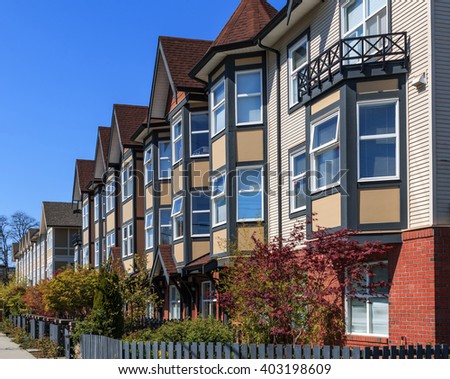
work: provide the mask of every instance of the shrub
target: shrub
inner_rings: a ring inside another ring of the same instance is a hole
[[[62,351],[62,347],[57,345],[57,344],[52,341],[47,337],[45,337],[39,340],[36,340],[35,346],[40,352],[42,357],[45,358],[57,358],[61,355]]]
[[[0,308],[4,308],[4,313],[3,317],[7,317],[10,315],[19,315],[26,312],[26,308],[22,298],[25,292],[25,286],[21,284],[17,284],[16,282],[12,280],[8,284],[0,285]]]

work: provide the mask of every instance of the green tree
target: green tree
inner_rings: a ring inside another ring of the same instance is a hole
[[[3,308],[5,313],[6,318],[10,315],[19,315],[26,312],[26,307],[22,299],[22,298],[25,293],[26,289],[24,285],[20,283],[16,283],[14,277],[11,281],[6,284],[0,284],[0,308]]]

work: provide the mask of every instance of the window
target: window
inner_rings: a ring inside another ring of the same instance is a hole
[[[382,265],[377,264],[373,269],[374,276],[367,275],[365,282],[357,291],[356,297],[347,298],[347,332],[353,334],[365,334],[381,336],[388,336],[388,331],[389,309],[388,296],[389,287],[378,287],[375,294],[369,295],[366,290],[361,287],[382,281],[388,282],[388,271],[387,262]]]
[[[122,172],[122,182],[123,192],[122,199],[123,201],[131,197],[133,193],[133,169],[132,164],[127,164],[124,168]]]
[[[297,79],[300,72],[304,73],[308,66],[308,40],[307,36],[305,36],[302,38],[291,47],[289,48],[288,53],[289,81],[289,106],[291,107],[296,104],[300,101],[299,96],[298,79]],[[302,89],[302,93],[306,93],[306,88]]]
[[[82,212],[82,228],[85,229],[88,227],[89,223],[89,203],[87,203],[83,205]]]
[[[106,241],[106,257],[108,260],[111,253],[111,249],[115,246],[115,236],[114,232],[107,234]]]
[[[257,221],[263,219],[263,202],[262,179],[262,167],[255,167],[253,168],[239,168],[237,177],[238,183],[237,187],[238,191],[237,202],[237,221]]]
[[[169,209],[160,209],[160,245],[171,244],[172,244],[172,231],[171,210]]]
[[[311,160],[313,176],[313,189],[316,190],[326,188],[333,184],[340,182],[338,177],[340,165],[339,159],[340,155],[339,150],[339,113],[336,113],[312,125],[311,152]]]
[[[96,194],[94,197],[94,221],[98,221],[99,217],[99,194]]]
[[[302,150],[291,153],[290,159],[291,175],[290,185],[291,209],[291,213],[303,210],[306,208],[306,154],[304,149]]]
[[[52,250],[53,248],[53,229],[50,229],[47,234],[47,250]]]
[[[115,183],[113,182],[108,182],[106,186],[106,213],[107,213],[114,209],[115,203],[114,205],[115,187]]]
[[[183,157],[183,147],[182,134],[183,136],[182,127],[182,121],[183,120],[179,119],[173,124],[172,125],[172,146],[173,160],[173,164],[175,164],[180,161]]]
[[[145,184],[147,184],[153,181],[153,164],[152,153],[152,149],[150,146],[145,152],[144,162],[145,172]]]
[[[95,242],[95,258],[94,256],[95,262],[95,267],[97,267],[99,266],[100,258],[100,253],[99,242],[97,239]]]
[[[181,318],[181,304],[180,295],[178,290],[175,285],[170,285],[169,288],[170,294],[169,292],[170,297],[169,300],[170,304],[169,311],[169,319],[172,320],[177,320]]]
[[[162,179],[170,179],[171,177],[171,147],[170,142],[166,141],[164,142],[160,142],[159,145],[159,178]]]
[[[83,248],[83,262],[82,262],[84,267],[89,266],[89,247],[88,245],[84,245]]]
[[[207,113],[192,113],[191,116],[191,157],[203,157],[209,155],[209,118]]]
[[[225,81],[223,80],[216,84],[213,88],[211,94],[211,112],[212,136],[217,134],[221,131],[225,129]]]
[[[358,103],[358,128],[359,144],[358,148],[359,178],[360,181],[368,181],[394,179],[399,179],[399,147],[398,100],[387,100],[389,101],[365,102]]]
[[[240,125],[260,123],[262,122],[263,115],[262,106],[262,70],[252,70],[250,71],[236,72],[236,124]]]
[[[191,200],[192,208],[191,218],[192,226],[192,237],[210,236],[210,197],[206,194],[202,192],[192,194]]]
[[[201,300],[202,298],[201,311],[202,317],[206,319],[207,318],[215,316],[215,304],[217,300],[215,297],[215,292],[213,288],[212,282],[208,281],[206,282],[202,282],[201,287]]]
[[[105,192],[106,191],[102,190],[101,195],[102,206],[101,211],[101,216],[102,220],[104,220],[106,215],[106,201]]]
[[[153,228],[153,212],[150,212],[146,214],[145,225],[145,243],[146,249],[154,248],[153,247],[153,241],[154,237]]]
[[[226,222],[226,186],[226,177],[224,173],[219,176],[213,179],[212,186],[212,195],[211,195],[213,206],[213,226],[217,226],[222,224]]]
[[[174,237],[175,240],[180,238],[184,236],[183,229],[184,224],[183,209],[183,197],[176,197],[173,202],[172,211],[171,215],[173,219]]]
[[[122,257],[125,258],[133,255],[133,226],[134,225],[130,224],[124,227],[123,226],[122,247]]]

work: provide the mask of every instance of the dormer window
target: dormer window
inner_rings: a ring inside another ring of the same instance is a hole
[[[262,99],[262,72],[259,68],[258,70],[241,71],[236,73],[236,125],[260,124],[263,120]]]
[[[211,115],[212,133],[212,137],[225,129],[225,81],[221,80],[219,83],[214,86],[211,92]]]

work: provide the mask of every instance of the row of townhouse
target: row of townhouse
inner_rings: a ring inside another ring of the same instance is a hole
[[[375,277],[392,283],[387,297],[358,294],[363,301],[345,301],[348,343],[373,344],[448,343],[450,339],[450,300],[447,289],[450,276],[449,144],[450,139],[447,60],[450,49],[450,4],[445,0],[417,1],[383,0],[291,0],[279,13],[266,0],[243,0],[214,41],[167,37],[159,37],[149,106],[114,105],[110,127],[99,127],[94,161],[79,160],[76,164],[73,197],[74,210],[82,219],[81,237],[75,244],[74,262],[99,267],[111,260],[126,274],[131,275],[137,270],[136,257],[145,257],[150,279],[163,303],[150,316],[162,318],[224,317],[214,287],[230,255],[231,245],[245,251],[252,250],[252,237],[266,240],[278,236],[287,237],[295,224],[315,215],[307,230],[349,228],[359,231],[358,240],[377,240],[391,248]]]
[[[68,202],[42,202],[42,208],[40,226],[39,228],[30,228],[18,243],[13,244],[13,257],[16,263],[15,272],[16,280],[21,283],[30,286],[38,284],[44,280],[53,278],[57,272],[74,263],[74,244],[81,232],[81,217],[73,213],[72,203]]]

